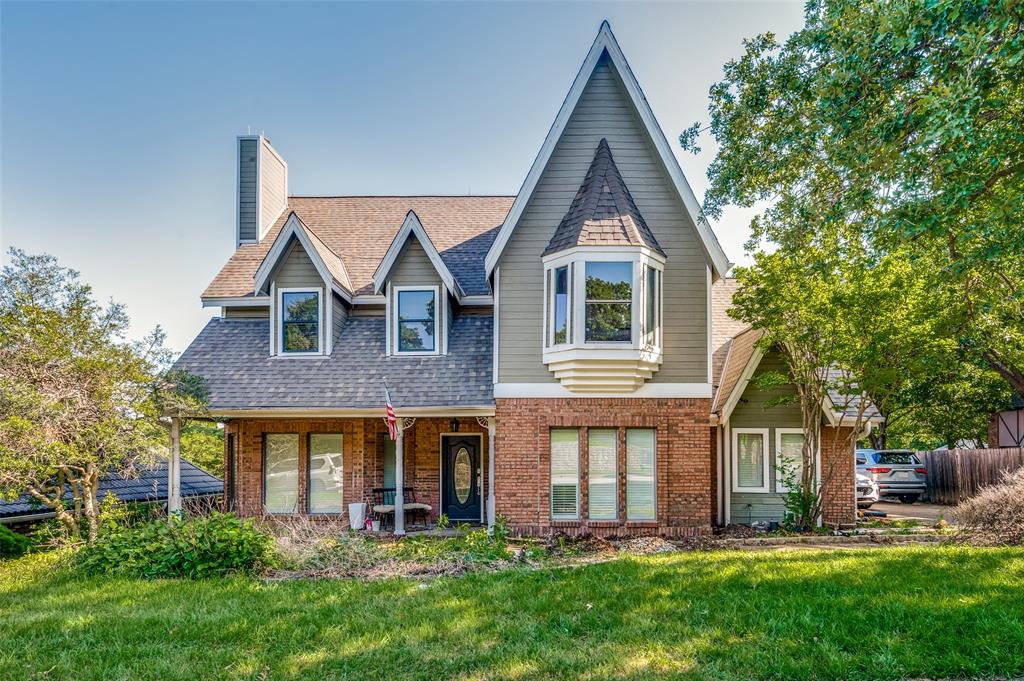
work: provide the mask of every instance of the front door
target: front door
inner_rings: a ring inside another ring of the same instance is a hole
[[[452,522],[479,521],[481,509],[480,481],[480,439],[475,436],[448,435],[442,438],[442,511]]]

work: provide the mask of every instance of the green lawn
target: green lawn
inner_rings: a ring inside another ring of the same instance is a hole
[[[267,584],[243,579],[198,582],[76,578],[53,568],[53,559],[39,556],[0,564],[0,677],[66,679],[365,678],[648,678],[653,675],[687,678],[827,678],[968,677],[1024,674],[1024,551],[926,547],[825,551],[687,553],[647,558],[627,558],[586,567],[469,575],[426,582],[396,579],[382,582],[312,581]]]

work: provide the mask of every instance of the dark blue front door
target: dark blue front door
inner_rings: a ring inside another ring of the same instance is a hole
[[[481,500],[479,483],[480,477],[479,438],[475,436],[448,435],[443,437],[442,496],[442,511],[452,522],[480,521]]]

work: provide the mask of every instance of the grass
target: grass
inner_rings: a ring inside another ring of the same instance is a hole
[[[828,678],[971,677],[1024,673],[1024,550],[943,546],[832,551],[720,552],[634,557],[569,569],[511,570],[419,582],[415,580],[261,582],[242,578],[204,581],[151,581],[81,578],[55,568],[55,556],[35,555],[0,565],[0,677],[16,679],[374,679],[651,678]]]

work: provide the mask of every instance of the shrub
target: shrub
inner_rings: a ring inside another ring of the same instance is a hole
[[[13,531],[6,526],[0,524],[0,558],[12,558],[21,556],[29,550],[32,544],[31,540],[24,536]]]
[[[275,557],[270,536],[256,527],[250,520],[241,520],[232,515],[217,512],[207,517],[151,521],[135,527],[115,530],[78,552],[75,559],[79,569],[90,574],[116,574],[155,578],[187,577],[198,578],[221,576],[234,573],[252,573],[260,571],[273,563]]]
[[[1001,483],[983,489],[976,495],[957,506],[954,512],[961,526],[960,538],[975,544],[988,545],[1024,545],[1024,468],[1012,473],[1005,474]]]

